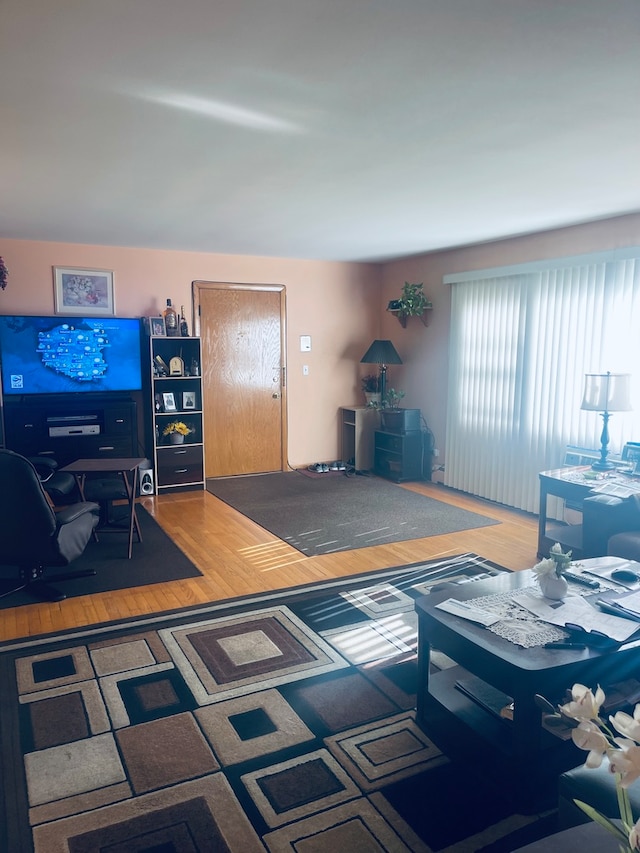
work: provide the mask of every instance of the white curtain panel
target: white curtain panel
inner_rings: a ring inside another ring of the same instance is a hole
[[[446,440],[445,485],[533,513],[539,512],[539,472],[562,466],[566,445],[599,449],[603,422],[599,413],[580,410],[586,373],[631,373],[633,411],[613,414],[609,422],[610,452],[619,452],[626,441],[640,441],[640,249],[636,248],[609,255],[599,255],[444,277],[452,289],[449,383]],[[556,503],[556,517],[562,508]]]

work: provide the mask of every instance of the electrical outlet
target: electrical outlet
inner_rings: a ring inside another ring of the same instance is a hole
[[[303,374],[304,376],[308,376],[309,374],[309,366],[307,365],[303,365]]]

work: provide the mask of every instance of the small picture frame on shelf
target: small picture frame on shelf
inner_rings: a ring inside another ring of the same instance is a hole
[[[173,412],[177,411],[175,397],[173,392],[165,392],[162,394],[163,404],[163,408],[165,412]]]
[[[164,317],[160,316],[148,317],[148,322],[151,336],[155,336],[166,337],[166,329]]]
[[[196,407],[196,391],[187,391],[183,392],[182,399],[182,408],[185,410],[194,410]]]

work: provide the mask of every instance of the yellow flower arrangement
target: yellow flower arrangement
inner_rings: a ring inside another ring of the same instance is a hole
[[[183,422],[179,421],[173,421],[166,426],[163,431],[163,435],[166,436],[176,433],[186,436],[195,431]]]

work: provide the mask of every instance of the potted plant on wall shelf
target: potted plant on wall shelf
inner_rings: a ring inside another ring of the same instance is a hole
[[[375,404],[381,402],[380,385],[380,380],[379,376],[373,374],[369,374],[361,378],[361,386],[365,396],[367,405]]]
[[[424,284],[405,282],[400,299],[395,300],[391,300],[388,304],[387,310],[396,315],[403,328],[406,328],[407,318],[411,316],[418,316],[426,327],[428,324],[428,313],[432,308],[432,303],[427,298],[423,290]]]

